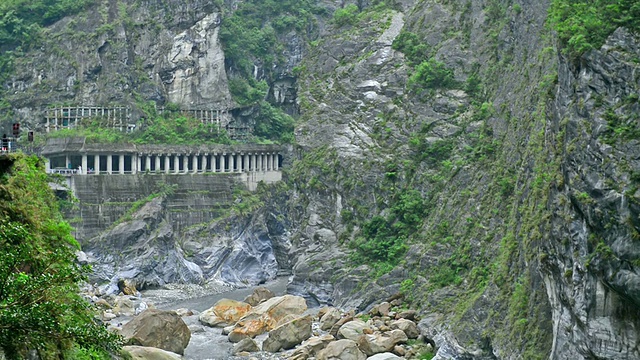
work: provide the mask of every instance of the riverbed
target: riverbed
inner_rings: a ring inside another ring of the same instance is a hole
[[[227,336],[221,335],[222,329],[205,326],[198,321],[198,314],[214,305],[219,299],[226,298],[241,301],[253,292],[254,287],[240,289],[221,286],[213,286],[201,288],[177,285],[155,290],[148,290],[141,293],[143,299],[146,299],[158,309],[168,310],[187,309],[193,311],[194,315],[182,317],[191,330],[191,339],[185,351],[184,360],[225,360],[254,358],[255,359],[280,359],[279,355],[266,353],[254,353],[249,357],[237,357],[231,355],[233,344],[227,340]],[[288,277],[282,277],[261,286],[268,288],[278,296],[285,295]]]

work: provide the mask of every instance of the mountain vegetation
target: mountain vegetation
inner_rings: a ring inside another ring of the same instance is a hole
[[[586,51],[600,47],[608,36],[616,29],[622,26],[634,31],[640,31],[640,2],[633,0],[597,0],[593,1],[577,0],[552,0],[549,12],[551,24],[558,33],[559,38],[565,47],[564,52],[573,58],[577,58]]]
[[[0,158],[0,280],[0,343],[9,358],[14,359],[26,358],[27,351],[36,350],[41,359],[110,359],[109,353],[116,353],[121,345],[119,337],[106,329],[96,317],[98,312],[79,294],[79,287],[90,269],[78,265],[75,261],[75,253],[79,248],[79,244],[71,235],[71,227],[63,219],[58,209],[57,201],[48,184],[50,180],[45,172],[42,160],[34,156],[16,155]]]

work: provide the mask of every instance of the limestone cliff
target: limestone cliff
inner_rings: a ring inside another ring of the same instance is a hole
[[[175,1],[98,1],[80,15],[62,19],[46,30],[47,34],[40,49],[16,60],[16,72],[5,85],[7,89],[6,100],[11,103],[15,119],[23,122],[33,130],[41,130],[43,124],[42,109],[51,104],[67,104],[93,106],[134,106],[141,101],[153,100],[160,106],[168,102],[187,108],[200,109],[230,109],[234,107],[228,88],[224,53],[219,42],[218,33],[221,20],[221,9],[209,1],[194,1],[187,3]]]

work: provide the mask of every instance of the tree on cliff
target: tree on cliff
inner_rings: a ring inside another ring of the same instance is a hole
[[[71,227],[63,221],[54,196],[48,185],[49,179],[39,158],[18,154],[0,158],[0,345],[10,359],[22,359],[28,350],[36,350],[42,359],[89,358],[93,359],[108,358],[108,353],[117,350],[120,345],[119,337],[109,332],[95,317],[95,313],[87,301],[80,297],[78,283],[84,279],[86,269],[73,262],[78,244],[70,234]]]

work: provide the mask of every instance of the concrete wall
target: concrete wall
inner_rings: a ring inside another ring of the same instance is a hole
[[[243,186],[253,191],[259,182],[272,183],[281,180],[281,174],[278,170],[269,172],[241,173],[183,174],[178,175],[168,174],[104,175],[74,175],[67,178],[69,187],[78,201],[77,209],[67,213],[67,217],[74,227],[76,238],[81,241],[92,238],[110,227],[125,215],[136,201],[141,200],[169,186],[175,187],[174,193],[167,198],[167,219],[172,225],[175,232],[195,224],[208,222],[224,214],[234,199],[231,191],[238,186]]]

